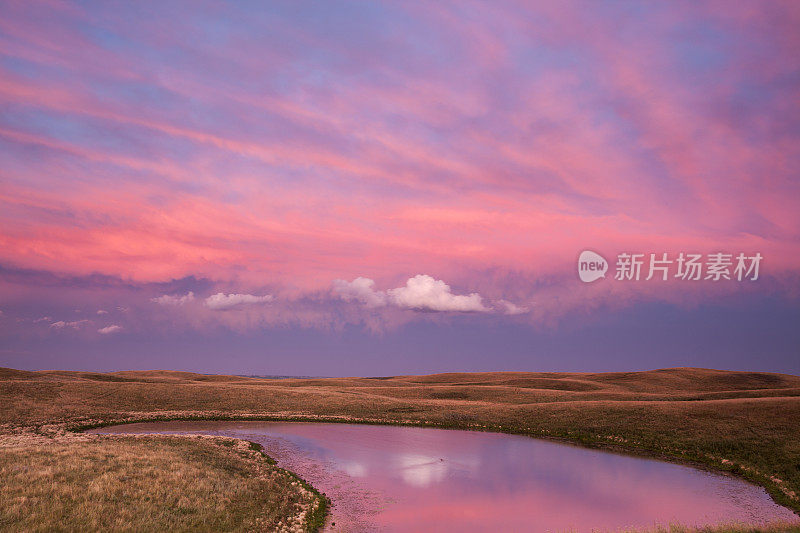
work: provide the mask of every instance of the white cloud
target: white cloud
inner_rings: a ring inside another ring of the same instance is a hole
[[[84,319],[83,320],[73,321],[68,322],[62,321],[58,321],[51,324],[50,327],[58,329],[69,328],[78,329],[83,325],[91,321]]]
[[[358,301],[364,304],[368,307],[378,307],[386,305],[387,301],[387,297],[385,293],[374,289],[375,282],[370,278],[359,277],[350,282],[340,279],[333,280],[333,291],[346,301]]]
[[[102,309],[97,311],[97,315],[103,315],[108,314],[108,311]]]
[[[194,300],[194,293],[190,291],[186,294],[181,296],[177,295],[163,295],[159,297],[153,298],[150,300],[161,305],[174,306],[183,305]]]
[[[520,306],[509,301],[501,299],[497,303],[499,308],[504,314],[509,315],[514,315],[523,314],[529,312],[529,307]]]
[[[468,295],[456,295],[452,293],[449,285],[428,275],[421,274],[409,279],[404,287],[390,289],[386,292],[374,290],[374,281],[368,278],[359,277],[351,282],[336,279],[333,283],[333,291],[346,301],[358,301],[369,307],[377,307],[391,304],[398,307],[411,309],[435,311],[485,312],[490,310],[483,305],[481,296],[475,292]]]
[[[118,332],[122,330],[122,327],[118,325],[109,325],[109,326],[98,329],[98,333],[106,335],[108,334],[112,334]]]
[[[472,293],[468,295],[455,295],[451,293],[451,288],[443,280],[437,280],[430,276],[420,274],[408,280],[405,287],[391,289],[386,292],[395,305],[408,308],[438,311],[458,311],[462,312],[489,311],[483,306],[481,296],[477,293]]]
[[[231,294],[217,293],[205,299],[205,305],[211,309],[218,310],[223,310],[242,305],[253,304],[268,303],[275,298],[271,295],[267,295],[259,296],[247,294]]]
[[[36,323],[44,322],[48,322],[52,320],[52,317],[48,316],[45,316],[34,320],[33,322]]]

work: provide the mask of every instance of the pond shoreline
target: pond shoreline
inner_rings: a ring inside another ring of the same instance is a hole
[[[584,434],[570,435],[555,434],[499,425],[454,423],[445,424],[431,421],[407,419],[403,420],[374,418],[287,413],[242,413],[236,414],[213,412],[172,412],[135,413],[128,417],[82,420],[65,425],[70,432],[79,432],[105,427],[135,423],[184,421],[231,422],[241,421],[264,422],[312,422],[417,427],[499,433],[517,435],[584,448],[603,450],[617,454],[658,460],[737,478],[765,489],[773,501],[800,516],[799,506],[785,494],[759,481],[764,478],[762,474],[722,458],[710,456],[703,457],[673,450],[655,450],[640,446],[633,442],[616,440],[612,437],[590,436]]]

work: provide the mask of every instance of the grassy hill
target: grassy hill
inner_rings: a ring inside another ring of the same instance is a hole
[[[0,423],[6,433],[49,424],[90,425],[122,420],[200,418],[259,418],[355,420],[384,423],[409,423],[479,430],[505,431],[538,437],[567,440],[587,446],[602,447],[700,465],[738,475],[763,485],[778,502],[800,511],[800,376],[757,372],[738,372],[693,368],[674,368],[641,372],[587,373],[534,373],[520,372],[454,373],[419,376],[283,379],[267,379],[162,371],[100,373],[56,371],[31,372],[0,368]]]

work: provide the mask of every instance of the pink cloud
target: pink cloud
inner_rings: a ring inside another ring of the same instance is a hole
[[[765,276],[781,291],[796,284],[800,222],[795,164],[799,146],[791,125],[798,88],[781,77],[792,67],[798,9],[786,3],[769,10],[709,3],[695,6],[653,6],[643,25],[632,25],[627,15],[563,5],[474,5],[475,17],[442,5],[407,5],[400,9],[420,26],[441,29],[440,35],[414,35],[434,53],[409,45],[407,28],[393,27],[369,48],[297,25],[290,41],[243,30],[220,47],[184,37],[201,31],[185,19],[174,33],[149,20],[135,26],[124,23],[125,15],[63,6],[50,15],[40,7],[15,7],[1,23],[3,49],[28,69],[0,68],[0,101],[18,114],[0,120],[0,147],[6,155],[0,203],[0,264],[83,276],[98,273],[136,282],[165,282],[190,276],[209,279],[242,292],[213,294],[188,320],[281,321],[277,310],[246,305],[268,278],[296,312],[280,311],[300,321],[329,324],[336,319],[295,302],[334,289],[340,296],[388,315],[393,307],[480,311],[491,308],[536,323],[569,311],[655,299],[687,305],[744,289],[736,284],[723,287],[666,285],[576,287],[573,261],[580,250],[663,252],[760,251],[765,257]],[[699,20],[716,30],[689,55],[674,34],[694,36]],[[89,25],[126,38],[132,49],[108,47],[81,30]],[[136,52],[152,46],[181,50],[173,60],[145,61]],[[189,307],[193,293],[156,296],[156,303]],[[246,311],[237,315],[211,318],[208,311],[236,305]],[[307,51],[329,50],[327,63]],[[468,290],[455,295],[443,280]],[[431,274],[408,285],[415,272]]]

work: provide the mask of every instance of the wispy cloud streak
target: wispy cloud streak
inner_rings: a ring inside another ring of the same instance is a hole
[[[576,294],[572,270],[576,252],[588,247],[612,254],[624,251],[760,251],[769,260],[766,274],[782,292],[796,292],[800,230],[798,166],[798,32],[800,9],[793,2],[658,4],[637,6],[572,3],[418,3],[322,6],[284,5],[207,7],[175,3],[159,6],[159,17],[140,5],[21,3],[5,5],[0,27],[0,264],[81,277],[97,273],[136,283],[163,283],[188,277],[216,280],[218,292],[153,294],[153,302],[190,314],[226,309],[249,309],[248,313],[216,313],[218,320],[251,320],[256,313],[278,317],[262,290],[266,278],[275,286],[275,307],[295,306],[296,316],[314,322],[299,303],[333,290],[369,312],[391,308],[500,313],[534,322],[563,310],[654,299],[691,304],[722,291],[668,286],[636,290],[594,286]],[[325,17],[309,16],[312,9],[326,9]],[[456,295],[442,279],[466,291]]]

